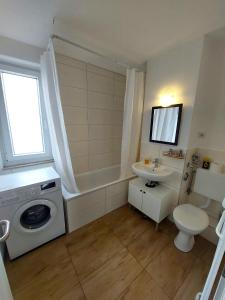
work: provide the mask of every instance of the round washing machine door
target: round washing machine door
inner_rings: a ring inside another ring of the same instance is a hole
[[[44,199],[38,199],[29,202],[20,207],[16,212],[13,219],[13,225],[16,230],[20,232],[32,233],[40,231],[44,229],[50,225],[53,221],[56,215],[57,211],[57,209],[54,203],[48,200]]]

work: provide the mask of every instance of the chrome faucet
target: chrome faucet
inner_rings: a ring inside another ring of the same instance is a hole
[[[152,162],[154,166],[152,167],[155,169],[159,167],[159,158],[155,158]]]

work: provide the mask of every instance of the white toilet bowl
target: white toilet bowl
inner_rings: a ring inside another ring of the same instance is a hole
[[[179,230],[179,232],[174,241],[175,246],[180,250],[184,252],[190,252],[194,245],[194,235],[198,235],[199,234],[207,228],[209,224],[209,220],[208,216],[205,211],[193,205],[189,204],[185,204],[177,206],[174,210],[173,213],[174,222]]]

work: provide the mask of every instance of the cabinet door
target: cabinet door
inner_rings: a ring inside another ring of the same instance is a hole
[[[152,219],[157,222],[159,222],[160,210],[160,203],[161,203],[160,199],[156,199],[146,192],[144,193],[143,194],[142,210],[143,212],[144,213]]]
[[[142,192],[140,191],[141,189],[137,186],[134,185],[130,183],[129,186],[129,191],[128,202],[132,205],[136,207],[137,209],[141,210],[142,206]]]

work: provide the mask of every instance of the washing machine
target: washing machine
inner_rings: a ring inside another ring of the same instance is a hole
[[[4,175],[0,175],[0,219],[7,219],[11,222],[10,235],[6,243],[10,259],[13,259],[49,241],[65,233],[65,226],[64,211],[60,177],[52,167],[33,170],[12,173]]]

